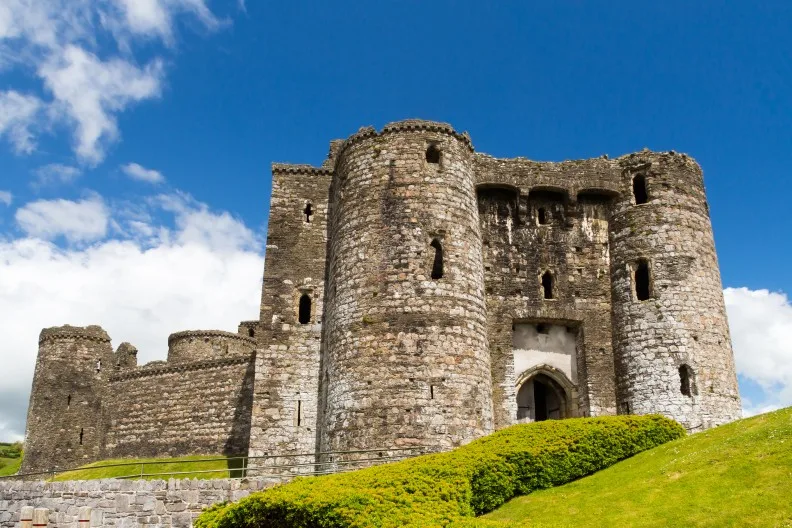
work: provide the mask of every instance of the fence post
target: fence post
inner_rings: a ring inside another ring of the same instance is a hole
[[[33,517],[32,528],[45,528],[48,526],[49,510],[46,508],[35,508],[33,513]]]
[[[20,523],[21,528],[32,528],[34,508],[31,506],[25,506],[21,508],[20,515]]]
[[[78,528],[90,528],[91,517],[92,513],[92,507],[82,507],[79,509],[78,524]]]

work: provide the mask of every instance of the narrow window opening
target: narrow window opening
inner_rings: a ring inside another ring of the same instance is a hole
[[[541,278],[542,289],[543,288],[544,299],[553,299],[553,277],[550,271],[546,271]]]
[[[98,374],[101,370],[101,360],[98,360],[96,364],[96,371]]]
[[[302,409],[301,400],[297,400],[296,415],[296,424],[298,427],[301,426],[302,418]]]
[[[305,216],[305,221],[308,223],[312,222],[311,221],[311,216],[313,215],[312,204],[308,202],[305,207],[305,208],[303,212]]]
[[[543,225],[547,224],[547,213],[545,208],[539,208],[537,212],[537,217],[538,223],[539,225]]]
[[[435,249],[435,251],[432,270],[431,275],[431,280],[437,280],[443,277],[443,251],[442,247],[440,243],[436,238],[431,242],[431,246]]]
[[[304,294],[300,297],[299,304],[299,323],[304,325],[310,323],[311,313],[311,300],[309,294]]]
[[[79,436],[79,444],[82,445],[83,445],[84,429],[81,428]]]
[[[434,400],[434,385],[430,385],[430,399]]]
[[[690,366],[686,364],[684,364],[679,367],[680,385],[680,392],[684,395],[690,397],[695,393],[695,388],[693,380],[693,372]]]
[[[70,407],[71,397],[72,399],[71,395],[68,395],[67,398],[67,407],[68,409]]]
[[[648,300],[651,296],[651,287],[650,272],[648,262],[645,260],[639,260],[635,268],[634,277],[636,297],[640,301]]]
[[[255,330],[253,328],[249,328],[248,330],[248,334],[251,338],[255,337]]]
[[[633,191],[636,204],[644,204],[648,202],[648,194],[646,184],[646,180],[644,175],[636,175],[633,179]]]
[[[426,151],[426,162],[433,164],[439,164],[441,154],[439,149],[434,145],[430,145]]]

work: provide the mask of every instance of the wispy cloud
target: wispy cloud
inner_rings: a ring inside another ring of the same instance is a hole
[[[5,0],[0,4],[0,68],[32,72],[41,84],[35,92],[21,93],[17,88],[0,92],[0,136],[6,136],[17,153],[31,153],[36,147],[36,135],[55,123],[71,127],[75,153],[82,162],[94,166],[103,160],[107,149],[119,136],[117,116],[132,105],[159,97],[164,79],[164,60],[156,54],[144,64],[138,65],[132,46],[138,41],[158,41],[168,47],[173,45],[177,16],[187,14],[199,20],[205,28],[213,30],[225,24],[210,11],[204,0]],[[106,46],[108,40],[116,45]]]
[[[109,210],[100,196],[95,195],[83,200],[75,201],[61,199],[53,200],[42,200],[31,202],[18,209],[15,215],[16,222],[23,231],[29,236],[48,240],[52,240],[62,236],[69,242],[89,242],[103,238],[107,234],[109,218]]]
[[[12,201],[13,201],[13,197],[12,193],[8,191],[4,191],[0,190],[0,203],[1,203],[7,206],[11,205]]]
[[[137,163],[129,163],[121,167],[122,172],[132,179],[139,181],[155,184],[158,184],[164,182],[164,177],[160,172],[155,170],[146,168]]]
[[[80,176],[82,172],[79,168],[58,163],[54,163],[40,167],[34,171],[36,178],[33,185],[37,187],[53,184],[60,184],[71,183]]]
[[[13,90],[0,92],[0,136],[5,136],[11,144],[14,151],[18,153],[30,153],[36,148],[34,137],[40,112],[43,105],[42,101],[34,96],[21,94]]]

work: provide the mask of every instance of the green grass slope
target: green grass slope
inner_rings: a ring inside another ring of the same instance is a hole
[[[20,467],[22,461],[22,457],[16,458],[4,458],[0,457],[0,477],[15,475],[18,471]]]
[[[638,455],[590,476],[566,485],[533,493],[513,500],[484,517],[490,520],[506,521],[505,526],[603,527],[792,527],[792,407],[742,420],[669,443]]]
[[[0,443],[0,477],[9,476],[16,474],[20,467],[22,460],[22,445],[19,441],[15,443]]]
[[[86,465],[79,469],[59,474],[51,480],[57,481],[74,480],[87,480],[135,476],[139,477],[141,473],[147,474],[168,473],[181,473],[172,475],[175,478],[189,478],[206,479],[234,477],[240,476],[241,460],[229,460],[215,455],[213,456],[191,456],[174,458],[126,459],[117,459],[105,460]],[[144,476],[143,479],[166,479],[170,477],[164,476]]]

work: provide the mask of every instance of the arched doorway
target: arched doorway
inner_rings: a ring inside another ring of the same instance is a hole
[[[542,369],[532,369],[522,375],[518,381],[517,400],[517,422],[524,422],[542,421],[552,419],[562,419],[574,416],[574,403],[572,399],[572,386],[562,373],[549,371]]]

